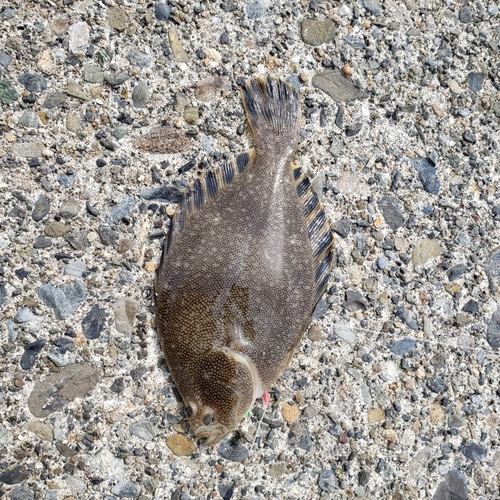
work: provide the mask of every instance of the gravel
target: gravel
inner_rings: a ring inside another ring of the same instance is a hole
[[[0,492],[9,499],[158,498],[434,498],[497,498],[500,451],[498,443],[500,316],[500,145],[499,3],[401,0],[307,1],[224,1],[82,2],[64,0],[57,10],[51,0],[11,2],[1,9],[0,58],[0,191],[0,380]],[[237,87],[241,79],[268,72],[287,80],[299,91],[302,108],[300,140],[294,160],[310,177],[333,229],[335,268],[313,319],[314,329],[302,339],[288,368],[270,391],[270,404],[261,401],[225,441],[209,449],[189,431],[179,396],[162,358],[154,326],[154,274],[176,205],[194,178],[253,147]]]

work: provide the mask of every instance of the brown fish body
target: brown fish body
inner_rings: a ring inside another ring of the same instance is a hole
[[[316,198],[308,204],[314,208],[306,216],[305,200],[315,196],[310,192],[307,179],[292,169],[291,162],[298,136],[300,111],[296,94],[286,83],[269,78],[247,83],[243,90],[244,103],[255,140],[256,154],[242,155],[216,175],[206,178],[193,187],[188,199],[180,206],[178,219],[174,218],[172,231],[158,271],[156,290],[157,325],[163,350],[171,373],[190,415],[190,423],[195,433],[212,443],[221,439],[236,426],[257,397],[274,383],[288,363],[310,320],[313,309],[324,288],[331,261],[331,236]],[[299,195],[302,182],[303,197]]]

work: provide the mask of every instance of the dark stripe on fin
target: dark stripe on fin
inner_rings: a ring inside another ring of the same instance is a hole
[[[244,108],[255,140],[257,150],[261,144],[269,144],[270,139],[279,134],[281,144],[285,144],[293,150],[298,138],[300,127],[300,106],[297,93],[290,84],[275,78],[268,76],[245,81],[241,88]]]
[[[294,179],[296,180],[301,176],[302,172],[302,171],[300,167],[293,169]]]
[[[304,202],[303,207],[303,211],[305,216],[307,217],[318,205],[319,201],[317,196],[314,192],[312,196],[311,196]]]
[[[178,204],[174,215],[172,219],[169,232],[164,242],[162,257],[157,272],[158,273],[163,263],[165,256],[169,251],[173,244],[176,238],[188,224],[191,217],[213,199],[227,185],[232,182],[237,175],[253,162],[255,154],[252,150],[241,154],[231,160],[226,162],[220,167],[206,173],[193,181],[189,189],[183,196]]]
[[[250,154],[247,152],[241,154],[236,157],[236,162],[239,173],[240,172],[246,167],[250,160]]]
[[[308,178],[306,177],[302,177],[302,179],[300,183],[298,183],[297,188],[297,192],[300,198],[301,197],[302,197],[310,187],[310,182]]]
[[[301,173],[298,177],[295,172],[299,169],[294,169],[294,175],[297,189],[297,193],[301,202],[306,224],[307,224],[314,261],[315,278],[316,288],[315,303],[318,302],[326,287],[333,263],[333,239],[331,229],[324,212],[322,205],[317,196],[312,190],[310,181],[305,173]]]

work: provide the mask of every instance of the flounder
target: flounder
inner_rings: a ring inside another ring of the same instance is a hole
[[[269,76],[246,81],[242,88],[243,105],[254,138],[255,150],[241,154],[218,169],[196,179],[176,209],[164,247],[155,282],[156,320],[161,345],[171,374],[184,403],[191,428],[196,436],[207,439],[208,446],[218,442],[234,429],[253,404],[277,379],[289,363],[294,351],[311,320],[313,311],[326,286],[332,265],[332,234],[320,202],[311,189],[309,178],[291,163],[300,132],[300,106],[296,91],[287,83]]]

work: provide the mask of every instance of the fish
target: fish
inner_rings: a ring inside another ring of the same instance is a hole
[[[180,201],[172,218],[155,279],[155,311],[158,336],[172,378],[182,398],[191,430],[209,446],[216,444],[236,428],[257,399],[273,385],[290,362],[299,341],[311,322],[313,312],[326,287],[333,263],[333,240],[331,228],[321,204],[306,174],[292,162],[300,134],[301,110],[297,92],[289,83],[271,76],[247,80],[240,86],[243,105],[255,147],[197,178]]]

